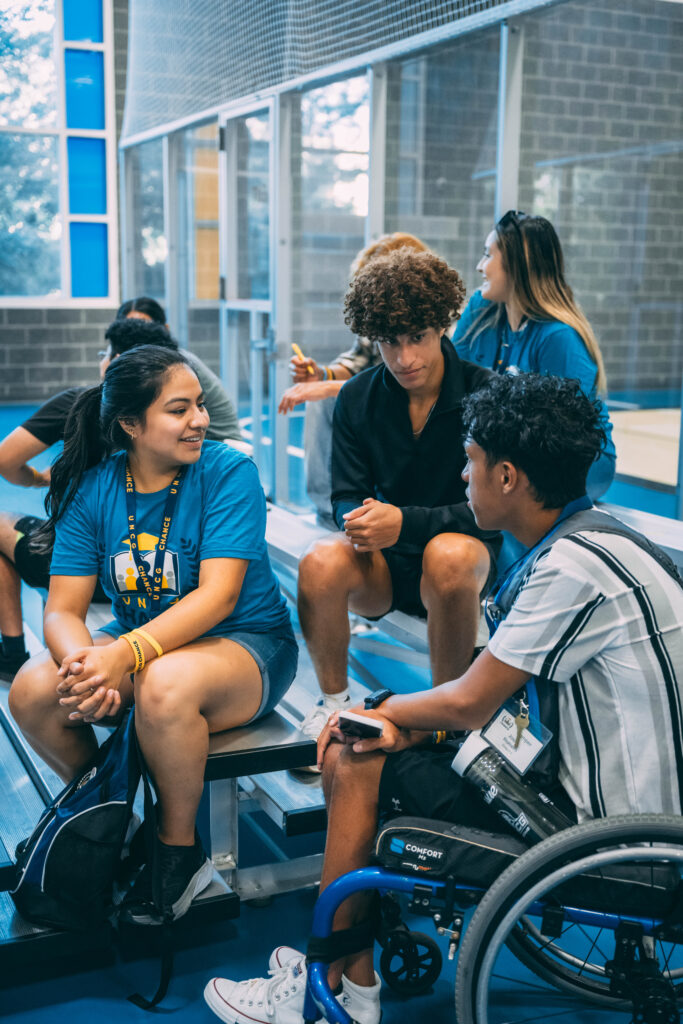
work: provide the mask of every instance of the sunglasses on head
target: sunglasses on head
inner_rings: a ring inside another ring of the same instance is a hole
[[[519,224],[520,218],[526,217],[527,215],[524,211],[518,210],[509,210],[498,220],[496,227],[502,229],[506,228],[508,225],[512,225],[517,228],[519,228]]]

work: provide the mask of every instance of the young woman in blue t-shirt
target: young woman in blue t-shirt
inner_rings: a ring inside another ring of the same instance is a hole
[[[605,391],[605,373],[599,346],[588,320],[576,302],[564,276],[564,259],[559,239],[551,223],[542,217],[509,210],[497,223],[486,239],[484,253],[476,268],[483,276],[482,286],[470,299],[459,320],[452,340],[460,357],[501,373],[536,372],[577,379],[587,395],[593,398]],[[614,478],[616,457],[607,409],[602,403],[603,424],[608,440],[607,447],[593,466],[588,477],[588,495],[595,500],[605,492]]]
[[[27,663],[15,678],[10,694],[11,711],[31,745],[65,781],[73,777],[95,753],[97,743],[92,724],[113,721],[135,700],[138,738],[159,793],[159,847],[164,909],[179,917],[211,879],[212,867],[195,835],[195,817],[202,791],[209,734],[248,723],[271,709],[287,690],[296,672],[297,648],[286,607],[268,559],[265,543],[265,500],[253,462],[225,445],[204,440],[209,421],[198,378],[179,351],[144,345],[113,360],[101,385],[81,395],[67,424],[64,452],[53,468],[44,543],[54,545],[44,631],[47,649]],[[98,577],[112,603],[113,621],[91,635],[84,621]],[[138,892],[147,894],[150,878],[142,874]],[[149,912],[142,908],[134,920],[147,921]]]

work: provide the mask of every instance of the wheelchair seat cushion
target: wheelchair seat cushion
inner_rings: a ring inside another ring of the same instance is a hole
[[[406,871],[435,879],[442,879],[452,875],[459,883],[487,888],[513,860],[529,849],[528,845],[512,835],[505,835],[437,820],[404,816],[390,820],[380,830],[375,840],[374,862],[391,870]]]

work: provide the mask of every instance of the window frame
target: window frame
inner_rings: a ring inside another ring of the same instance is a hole
[[[60,263],[61,295],[0,295],[0,309],[64,308],[69,309],[109,308],[119,305],[118,183],[115,97],[113,0],[102,0],[102,16],[103,38],[101,43],[84,40],[66,40],[64,36],[64,19],[63,0],[54,0],[54,48],[57,92],[57,126],[38,129],[27,129],[20,126],[1,125],[0,132],[9,135],[48,136],[57,139],[59,208],[62,227],[60,242]],[[104,129],[68,128],[66,124],[66,99],[65,58],[66,50],[103,53],[104,99]],[[68,142],[70,138],[91,138],[103,140],[105,145],[105,168],[106,210],[104,214],[72,214],[69,209]],[[108,286],[106,297],[72,297],[72,277],[70,236],[72,223],[105,223],[107,230]]]

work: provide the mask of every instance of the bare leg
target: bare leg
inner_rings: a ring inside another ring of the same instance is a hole
[[[321,884],[321,891],[342,874],[367,866],[377,828],[379,782],[386,755],[380,752],[362,755],[353,753],[350,748],[336,744],[327,749],[323,771],[323,781],[328,809],[328,828]],[[375,984],[372,947],[331,965],[328,977],[333,989],[339,982],[343,971],[349,979],[359,985],[370,986]],[[334,930],[340,930],[361,922],[367,917],[373,894],[359,891],[344,902],[337,911],[334,921]]]
[[[348,687],[347,655],[350,636],[348,617],[349,608],[357,613],[373,616],[382,616],[391,607],[392,593],[391,580],[387,564],[380,552],[358,553],[343,534],[317,542],[300,562],[298,581],[298,608],[302,629],[321,689],[324,694],[340,693]]]
[[[0,632],[7,636],[20,636],[23,632],[23,626],[21,600],[21,579],[14,565],[14,549],[17,539],[17,532],[14,524],[22,516],[18,513],[9,513],[1,512],[0,517]]]
[[[135,679],[136,725],[141,747],[160,795],[159,837],[165,843],[176,846],[193,846],[195,820],[204,782],[204,772],[208,750],[209,734],[238,726],[249,720],[258,711],[262,693],[262,680],[257,664],[244,648],[224,637],[199,640],[150,663]]]
[[[73,708],[60,706],[58,702],[60,696],[57,692],[59,667],[48,651],[44,650],[34,657],[21,668],[14,680],[9,695],[10,710],[25,737],[36,752],[65,782],[71,780],[97,751],[97,740],[92,726],[67,718]],[[129,676],[125,676],[120,688],[123,705],[131,703],[132,691]],[[112,643],[114,638],[104,633],[96,633],[92,640],[96,646]]]
[[[428,543],[423,556],[423,573],[420,586],[421,598],[428,612],[428,634],[433,686],[457,678],[467,670],[473,655],[481,611],[480,596],[490,570],[490,558],[485,545],[475,538],[464,535],[444,533],[436,536]]]

